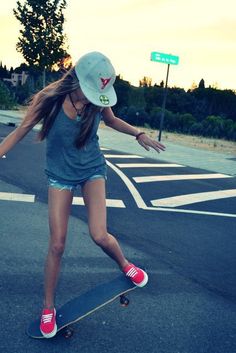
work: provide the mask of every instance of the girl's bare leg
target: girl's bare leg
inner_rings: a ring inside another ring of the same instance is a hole
[[[84,200],[88,213],[88,223],[89,229],[91,236],[95,243],[101,247],[104,252],[117,262],[121,269],[122,269],[129,264],[128,260],[125,257],[115,237],[107,232],[106,206],[105,195],[105,180],[101,178],[86,182],[82,189],[83,196]]]
[[[45,308],[54,308],[54,299],[57,282],[60,269],[61,260],[64,250],[65,246],[68,222],[72,201],[73,197],[73,193],[68,190],[61,190],[49,187],[48,198],[49,218],[50,238],[48,252],[45,265],[45,279],[44,288],[45,292],[44,305]]]

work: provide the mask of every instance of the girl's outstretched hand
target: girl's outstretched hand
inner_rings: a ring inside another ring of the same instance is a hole
[[[147,135],[145,134],[143,134],[139,136],[137,140],[138,140],[138,143],[148,151],[150,150],[150,147],[154,149],[159,153],[162,151],[165,151],[165,146],[159,142],[151,138]]]

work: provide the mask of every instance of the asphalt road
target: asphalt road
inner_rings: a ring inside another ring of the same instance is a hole
[[[124,309],[114,302],[86,318],[75,326],[76,332],[72,339],[66,340],[60,336],[50,340],[31,340],[25,334],[25,326],[40,313],[42,299],[43,265],[48,239],[47,212],[47,192],[46,179],[43,172],[45,146],[34,142],[35,134],[31,133],[0,162],[0,193],[24,195],[35,195],[35,202],[0,200],[0,222],[1,242],[0,247],[1,285],[1,328],[2,338],[0,344],[1,351],[6,353],[49,352],[79,352],[176,353],[236,353],[236,262],[235,251],[236,197],[218,199],[202,202],[189,203],[176,207],[154,207],[152,201],[182,195],[236,189],[236,177],[226,177],[186,180],[141,182],[137,183],[133,178],[155,176],[209,174],[206,170],[179,167],[173,168],[165,166],[161,168],[149,167],[124,168],[116,165],[124,163],[154,163],[153,159],[132,157],[124,158],[127,154],[109,150],[104,151],[109,165],[108,171],[107,200],[119,200],[124,207],[108,207],[108,230],[118,238],[128,258],[146,268],[149,274],[150,280],[147,286],[130,294],[131,303],[129,307]],[[72,208],[67,245],[58,289],[57,304],[61,304],[101,282],[114,277],[119,271],[114,263],[108,258],[92,242],[87,235],[86,214],[83,204]],[[0,124],[0,140],[13,129]],[[81,196],[78,190],[77,197]]]

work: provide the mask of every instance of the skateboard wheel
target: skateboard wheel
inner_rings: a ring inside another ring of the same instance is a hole
[[[67,339],[72,337],[73,335],[73,329],[69,327],[66,327],[63,332],[63,336]]]
[[[126,296],[122,295],[121,297],[120,295],[120,304],[125,307],[129,305],[129,300]]]

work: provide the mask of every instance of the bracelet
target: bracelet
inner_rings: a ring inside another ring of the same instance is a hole
[[[136,140],[138,140],[141,135],[145,134],[145,132],[141,132],[136,135]]]

